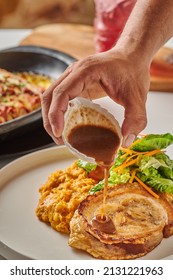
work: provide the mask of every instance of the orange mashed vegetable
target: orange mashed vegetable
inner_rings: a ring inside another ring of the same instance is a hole
[[[39,191],[40,193],[40,198],[36,210],[36,214],[39,219],[44,222],[48,223],[53,228],[59,232],[64,233],[69,233],[69,224],[72,217],[75,211],[78,207],[81,201],[86,198],[91,187],[98,183],[93,179],[88,177],[88,173],[82,168],[77,166],[77,160],[72,165],[64,170],[58,170],[50,175],[46,183],[40,187]]]

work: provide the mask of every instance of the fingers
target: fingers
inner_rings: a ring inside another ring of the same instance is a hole
[[[55,142],[59,141],[58,138],[61,137],[64,125],[64,114],[67,109],[68,104],[69,100],[70,100],[78,96],[82,96],[86,98],[90,98],[88,87],[92,84],[95,78],[95,74],[97,77],[97,72],[94,73],[94,79],[91,79],[91,71],[92,67],[93,55],[87,58],[74,63],[67,68],[66,70],[57,81],[51,85],[43,95],[41,99],[42,106],[43,122],[45,129],[54,140]]]
[[[122,145],[126,147],[130,145],[138,134],[145,128],[147,121],[145,103],[146,102],[147,86],[149,83],[149,75],[140,75],[140,79],[136,80],[136,75],[141,71],[135,71],[135,73],[129,77],[130,69],[127,69],[127,63],[123,61],[118,60],[119,66],[114,63],[111,64],[111,60],[101,56],[91,56],[91,57],[75,63],[66,69],[59,79],[46,90],[41,99],[44,127],[56,143],[62,143],[62,138],[61,138],[64,125],[64,113],[66,112],[69,100],[70,100],[78,96],[82,96],[86,98],[90,98],[88,91],[89,87],[95,83],[99,84],[112,99],[117,103],[121,105],[125,108],[125,118],[122,127],[123,141]]]
[[[52,100],[50,106],[48,115],[50,124],[51,124],[51,128],[52,132],[55,137],[60,137],[62,134],[63,129],[64,125],[64,113],[66,112],[69,100],[70,100],[78,96],[82,95],[83,92],[85,88],[85,78],[83,78],[82,83],[79,79],[79,74],[75,72],[74,74],[72,73],[66,77],[66,79],[61,82],[61,84],[56,87],[53,92],[52,96]]]
[[[135,139],[138,134],[146,127],[147,121],[145,104],[141,105],[143,106],[129,106],[126,108],[125,109],[125,117],[124,121],[122,125],[122,129],[123,141],[122,145],[123,147],[127,147],[130,146]]]
[[[78,96],[82,95],[85,88],[85,75],[80,81],[81,71],[78,70],[72,71],[73,69],[72,67],[68,72],[64,73],[44,94],[42,98],[42,106],[43,118],[44,126],[47,131],[54,140],[56,142],[60,142],[57,138],[61,137],[64,125],[64,114],[67,109],[68,104],[69,100],[70,100]]]
[[[52,97],[53,93],[56,88],[71,72],[75,63],[71,65],[66,69],[66,70],[55,82],[51,84],[47,90],[41,95],[41,105],[42,109],[43,123],[44,126],[49,135],[53,138],[53,140],[57,143],[58,140],[54,137],[52,130],[52,129],[49,118],[49,111],[52,101]]]

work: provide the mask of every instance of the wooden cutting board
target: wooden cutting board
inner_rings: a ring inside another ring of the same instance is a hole
[[[152,62],[150,71],[151,75],[150,74],[151,80],[151,84],[150,86],[151,90],[158,91],[164,91],[173,92],[173,49],[164,47],[162,47],[156,54]]]
[[[34,45],[56,49],[64,52],[76,58],[76,59],[80,59],[95,53],[94,30],[93,26],[74,24],[48,24],[35,28],[30,35],[23,39],[20,43],[22,45]],[[155,91],[164,91],[173,92],[173,49],[163,47],[159,51],[154,58],[151,67],[151,79],[150,90]]]
[[[20,42],[21,45],[34,45],[51,48],[59,50],[64,52],[78,59],[82,58],[95,53],[94,40],[94,31],[92,27],[88,25],[70,24],[50,24],[35,28],[30,35],[26,37],[23,41]]]

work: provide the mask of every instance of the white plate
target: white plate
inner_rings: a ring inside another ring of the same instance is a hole
[[[47,179],[50,174],[58,169],[63,169],[71,165],[71,164],[76,158],[68,151],[66,147],[62,146],[45,149],[30,154],[17,159],[0,170],[0,254],[7,259],[55,259],[59,260],[82,259],[88,260],[93,258],[86,253],[75,250],[68,246],[68,236],[58,233],[48,225],[38,220],[35,214],[35,209],[37,205],[39,197],[38,189]],[[173,236],[163,240],[159,246],[141,259],[159,259],[166,258],[173,259]]]

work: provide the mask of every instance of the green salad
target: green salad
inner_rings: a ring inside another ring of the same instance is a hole
[[[120,148],[116,159],[114,164],[110,169],[110,173],[108,181],[108,186],[113,186],[120,183],[125,183],[129,182],[131,183],[136,181],[149,188],[153,191],[157,191],[171,193],[173,194],[173,162],[166,153],[165,149],[173,143],[173,136],[169,133],[164,134],[151,134],[135,139],[131,146],[127,148]],[[82,167],[89,173],[97,168],[97,165],[86,162],[82,160],[78,160],[78,166]],[[90,194],[92,194],[100,190],[104,187],[104,179],[100,181],[92,188],[91,187]]]

